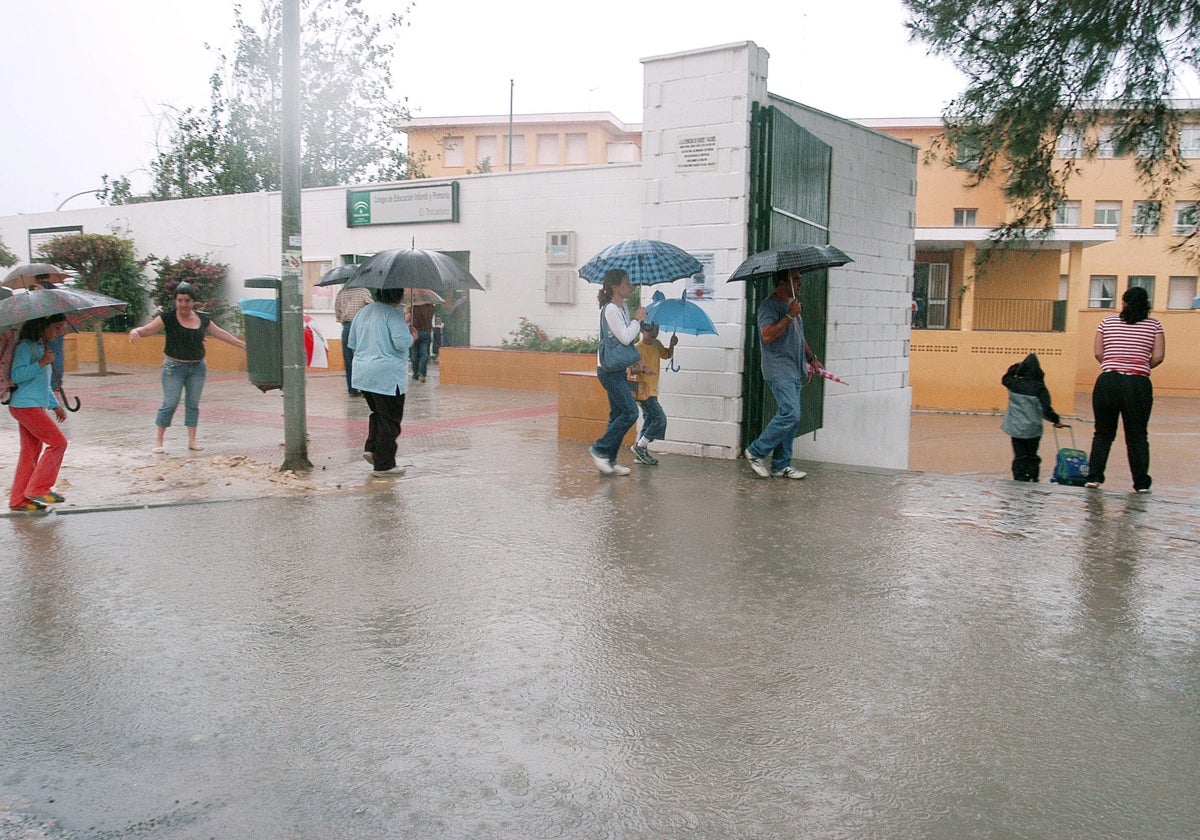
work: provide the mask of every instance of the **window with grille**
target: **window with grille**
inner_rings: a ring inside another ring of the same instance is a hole
[[[1180,153],[1183,158],[1200,158],[1200,124],[1189,124],[1182,127],[1180,131]]]
[[[1081,216],[1081,202],[1077,201],[1063,201],[1057,207],[1055,213],[1054,224],[1058,227],[1079,227]]]
[[[587,133],[569,133],[565,135],[566,149],[566,163],[569,165],[579,165],[588,163]]]
[[[1073,130],[1066,130],[1058,138],[1057,146],[1058,156],[1061,158],[1078,158],[1082,156],[1084,147],[1082,135],[1078,132]]]
[[[954,208],[953,225],[956,227],[973,227],[977,226],[977,208]]]
[[[1114,228],[1119,228],[1120,216],[1121,202],[1117,201],[1097,201],[1095,205],[1093,227]]]
[[[1099,309],[1114,309],[1115,293],[1117,280],[1116,276],[1108,275],[1093,275],[1090,279],[1088,308]]]
[[[537,164],[542,166],[559,164],[559,135],[555,134],[537,134]]]
[[[1196,231],[1198,216],[1198,207],[1196,202],[1190,201],[1181,201],[1175,203],[1175,212],[1172,230],[1173,235],[1182,236],[1189,236]]]
[[[1157,201],[1136,201],[1133,205],[1133,215],[1131,232],[1135,235],[1157,235],[1161,213],[1161,203]]]
[[[523,166],[525,162],[525,135],[516,135],[510,138],[505,137],[505,158],[503,162],[506,167],[509,162],[508,151],[509,153],[509,142],[511,138],[511,162],[514,166],[521,165]]]
[[[476,166],[482,171],[497,169],[498,163],[498,144],[496,135],[484,135],[476,138]]]
[[[1130,275],[1128,279],[1128,287],[1131,288],[1139,287],[1145,289],[1152,306],[1153,306],[1154,296],[1155,277],[1150,275]]]

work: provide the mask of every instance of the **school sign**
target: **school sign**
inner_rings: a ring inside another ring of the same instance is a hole
[[[411,186],[358,190],[347,190],[347,226],[351,228],[378,225],[412,224],[432,222],[459,222],[459,185],[457,181],[446,184],[423,184]]]

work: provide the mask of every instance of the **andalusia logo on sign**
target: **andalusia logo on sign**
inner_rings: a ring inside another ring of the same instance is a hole
[[[371,211],[370,196],[369,192],[357,192],[351,194],[350,211],[350,221],[351,225],[367,225],[371,224]]]

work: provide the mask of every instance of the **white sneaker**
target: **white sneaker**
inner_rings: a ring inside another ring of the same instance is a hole
[[[751,451],[747,448],[744,453],[746,458],[754,472],[761,478],[768,478],[771,474],[769,466],[765,459],[757,457],[752,455]]]
[[[616,475],[623,476],[629,475],[631,472],[630,468],[614,462],[610,462],[611,473]]]
[[[790,466],[787,466],[771,472],[771,476],[776,478],[803,479],[807,477],[807,472],[796,469]]]
[[[371,474],[376,477],[397,477],[405,475],[405,468],[400,466],[396,466],[386,470],[373,470]]]
[[[589,453],[598,470],[604,474],[612,474],[614,471],[613,466],[609,459],[598,452],[594,445],[589,447]]]
[[[1089,481],[1085,483],[1084,487],[1090,489],[1096,489],[1100,487],[1100,483],[1095,481]]]

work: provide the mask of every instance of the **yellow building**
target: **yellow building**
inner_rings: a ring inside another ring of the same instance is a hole
[[[427,178],[444,178],[475,173],[530,170],[551,167],[637,162],[641,160],[642,125],[622,123],[609,112],[516,115],[488,116],[416,118],[407,123],[408,148]]]
[[[1096,160],[1078,160],[1080,171],[1067,185],[1068,196],[1059,210],[1053,235],[1034,246],[1002,251],[989,248],[989,230],[1007,221],[1008,209],[997,186],[967,187],[969,161],[958,167],[925,157],[941,128],[940,118],[861,120],[864,125],[915,144],[919,157],[915,243],[914,315],[910,366],[915,406],[985,410],[1003,407],[1006,396],[998,381],[1006,366],[1029,352],[1039,352],[1058,410],[1072,412],[1075,391],[1089,392],[1099,369],[1091,346],[1100,319],[1119,310],[1121,295],[1133,284],[1149,290],[1154,316],[1162,322],[1167,336],[1167,361],[1153,373],[1156,394],[1200,396],[1200,312],[1192,311],[1199,267],[1170,249],[1195,228],[1196,187],[1187,183],[1176,197],[1158,207],[1146,200],[1145,187],[1138,182],[1132,157],[1118,157],[1112,145],[1102,142]],[[1200,161],[1200,111],[1190,102],[1184,103],[1197,118],[1186,122],[1179,143],[1185,160]],[[1079,139],[1067,137],[1059,139],[1060,157],[1078,157]]]

